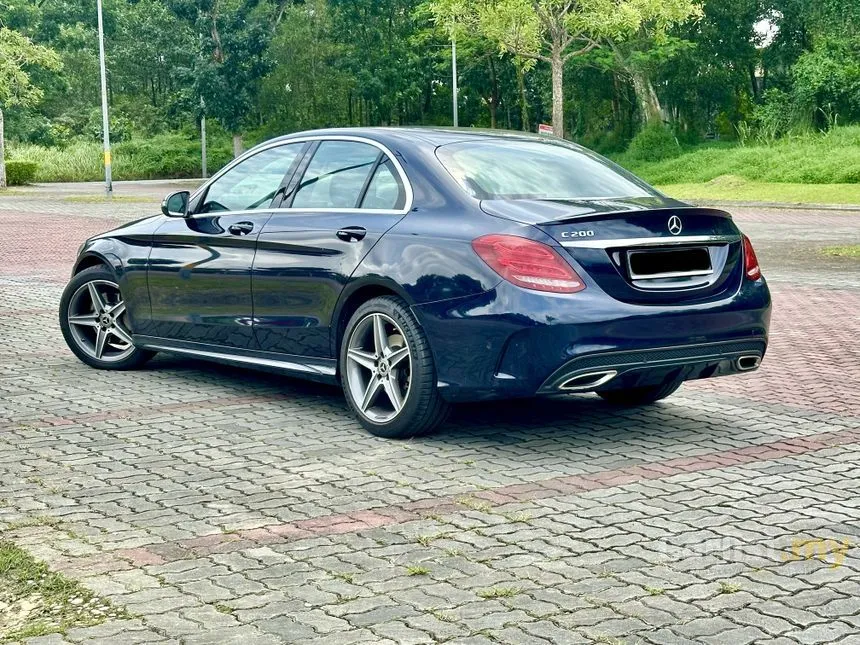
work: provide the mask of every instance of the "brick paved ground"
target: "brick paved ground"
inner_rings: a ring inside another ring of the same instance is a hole
[[[735,217],[754,240],[775,296],[772,345],[761,372],[689,385],[665,402],[640,411],[618,411],[587,395],[567,402],[462,406],[441,433],[417,441],[393,442],[369,437],[351,418],[337,389],[162,356],[141,372],[115,374],[94,371],[77,362],[62,344],[55,308],[77,246],[86,236],[149,211],[156,203],[83,204],[66,198],[93,187],[59,187],[0,196],[0,528],[31,523],[3,535],[129,611],[134,617],[31,642],[388,643],[860,643],[860,264],[816,256],[816,247],[860,242],[860,214],[738,209]],[[120,186],[120,193],[157,197],[169,186]]]

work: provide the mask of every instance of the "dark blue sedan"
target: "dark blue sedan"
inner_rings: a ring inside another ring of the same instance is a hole
[[[83,246],[60,305],[60,320],[67,345],[85,364],[104,369],[133,369],[161,351],[341,384],[348,403],[364,427],[382,437],[406,437],[429,432],[443,422],[452,402],[593,392],[612,404],[642,405],[667,397],[685,381],[757,370],[766,349],[771,300],[751,243],[724,211],[690,206],[666,197],[601,156],[566,141],[505,132],[410,128],[386,129],[335,129],[291,135],[263,143],[229,164],[194,193],[176,192],[165,198],[161,213],[90,239]]]

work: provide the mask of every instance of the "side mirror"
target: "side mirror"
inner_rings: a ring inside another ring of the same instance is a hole
[[[163,214],[170,217],[187,217],[188,203],[190,195],[189,191],[184,190],[171,193],[162,201],[161,209]]]

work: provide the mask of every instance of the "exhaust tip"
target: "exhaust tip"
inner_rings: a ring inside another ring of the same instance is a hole
[[[575,391],[588,391],[596,388],[612,380],[617,374],[617,370],[602,370],[604,371],[592,372],[578,375],[563,382],[558,389],[564,391],[570,392]]]
[[[743,356],[736,359],[736,366],[739,371],[750,371],[758,368],[761,363],[761,357],[757,355],[751,355],[747,356]]]

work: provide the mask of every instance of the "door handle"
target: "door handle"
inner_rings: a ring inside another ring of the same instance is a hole
[[[336,234],[338,238],[344,241],[361,241],[366,236],[367,232],[366,228],[355,226],[348,227],[338,230]]]
[[[231,225],[228,229],[231,234],[236,235],[246,235],[251,233],[255,225],[251,222],[244,221]]]

